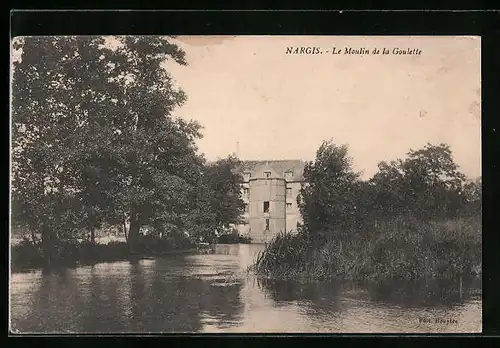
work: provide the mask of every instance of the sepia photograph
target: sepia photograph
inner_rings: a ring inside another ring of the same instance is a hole
[[[327,333],[482,333],[481,37],[473,36],[172,36],[130,35],[126,36],[17,36],[11,42],[9,325],[11,334]]]

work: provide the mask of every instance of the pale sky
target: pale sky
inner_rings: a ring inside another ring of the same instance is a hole
[[[355,169],[364,172],[364,178],[371,176],[377,169],[377,162],[402,157],[410,148],[417,149],[429,142],[437,144],[443,142],[450,145],[460,169],[468,176],[475,177],[481,174],[481,139],[480,135],[481,113],[480,37],[365,37],[313,36],[220,36],[216,37],[178,37],[177,43],[185,50],[188,66],[167,65],[177,84],[189,95],[186,104],[175,112],[178,116],[199,121],[204,127],[204,138],[198,142],[200,149],[211,160],[235,152],[239,141],[238,154],[241,159],[314,159],[315,152],[323,140],[332,139],[339,144],[348,143]],[[344,50],[345,47],[373,49],[413,48],[422,50],[420,55],[331,55],[333,45]],[[287,46],[317,46],[325,53],[313,55],[285,55]]]
[[[188,101],[174,113],[184,118],[197,120],[204,126],[202,139],[198,142],[200,150],[211,160],[236,152],[242,160],[285,159],[313,160],[317,149],[323,140],[333,139],[336,144],[348,144],[355,170],[364,172],[363,178],[368,178],[376,172],[378,161],[402,158],[409,149],[421,148],[428,142],[436,144],[443,142],[450,145],[456,162],[467,176],[473,178],[481,175],[481,96],[480,37],[383,37],[297,36],[180,36],[175,41],[185,50],[188,66],[180,66],[170,62],[166,64],[177,85],[187,93]],[[346,47],[369,50],[387,48],[392,52],[388,55],[335,55],[331,54],[333,46],[344,51]],[[287,47],[317,47],[324,54],[286,54]],[[392,55],[393,48],[420,49],[420,55]]]

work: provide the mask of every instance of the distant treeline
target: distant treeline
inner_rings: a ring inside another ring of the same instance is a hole
[[[353,171],[347,146],[338,146],[331,142],[324,142],[317,152],[315,161],[306,164],[304,174],[305,180],[298,199],[298,203],[304,222],[296,235],[284,233],[276,237],[259,257],[254,267],[256,272],[265,276],[282,277],[374,279],[391,278],[454,277],[458,275],[473,275],[481,270],[481,179],[469,180],[459,171],[448,144],[433,145],[428,143],[423,149],[409,151],[406,158],[387,163],[381,161],[377,173],[367,181],[360,180],[360,174]]]

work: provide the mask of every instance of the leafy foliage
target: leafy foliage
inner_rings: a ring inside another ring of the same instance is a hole
[[[466,202],[466,197],[463,190],[466,182],[465,176],[458,171],[458,166],[454,163],[449,146],[444,144],[436,145],[428,144],[422,149],[408,152],[406,159],[394,161],[389,164],[382,161],[379,165],[379,170],[370,181],[375,191],[375,200],[374,205],[381,216],[409,214],[421,219],[451,218],[458,215]]]
[[[41,235],[46,253],[51,254],[50,247],[59,239],[86,228],[93,237],[94,230],[105,224],[122,224],[129,226],[128,240],[132,253],[137,245],[141,226],[148,225],[160,230],[197,233],[206,233],[212,226],[234,220],[234,214],[229,217],[205,207],[214,207],[211,187],[206,185],[203,173],[211,168],[199,154],[195,142],[201,135],[201,125],[175,117],[171,113],[186,100],[186,95],[175,86],[163,64],[167,59],[186,65],[184,52],[165,37],[135,36],[131,37],[25,37],[15,42],[14,47],[20,57],[14,62],[12,96],[12,181],[13,219],[15,224],[23,225]]]
[[[321,239],[325,231],[335,231],[339,233],[353,220],[357,208],[355,199],[356,195],[355,188],[360,175],[352,170],[352,160],[347,154],[347,146],[338,146],[331,142],[324,142],[317,151],[315,162],[306,163],[304,171],[304,182],[299,195],[298,206],[308,230],[314,233],[317,239]]]
[[[220,159],[213,163],[207,165],[205,169],[203,182],[210,192],[209,202],[210,210],[215,213],[214,219],[215,229],[220,234],[226,229],[228,229],[231,225],[238,224],[244,211],[244,203],[241,197],[240,186],[242,179],[241,175],[236,171],[240,161],[234,156],[230,156],[225,159]]]
[[[315,161],[307,164],[304,172],[305,182],[302,187],[298,203],[305,223],[297,235],[278,235],[259,256],[254,266],[257,273],[275,278],[309,279],[334,278],[338,277],[356,279],[415,279],[423,277],[449,278],[461,274],[473,274],[481,264],[481,180],[467,181],[454,162],[450,148],[445,144],[436,145],[428,144],[420,150],[410,150],[405,159],[380,163],[378,172],[368,181],[362,181],[352,169],[346,146],[338,146],[331,142],[324,142],[318,150]]]

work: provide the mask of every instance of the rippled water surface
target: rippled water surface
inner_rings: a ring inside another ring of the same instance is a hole
[[[262,246],[256,245],[219,245],[214,255],[188,255],[135,262],[117,262],[68,268],[47,272],[39,271],[13,273],[11,277],[11,331],[22,333],[85,333],[130,332],[134,333],[205,332],[331,332],[351,333],[370,332],[380,333],[481,332],[481,285],[478,279],[463,282],[461,292],[458,282],[432,281],[421,283],[394,282],[381,285],[327,283],[309,284],[261,279],[250,276],[245,272]]]

